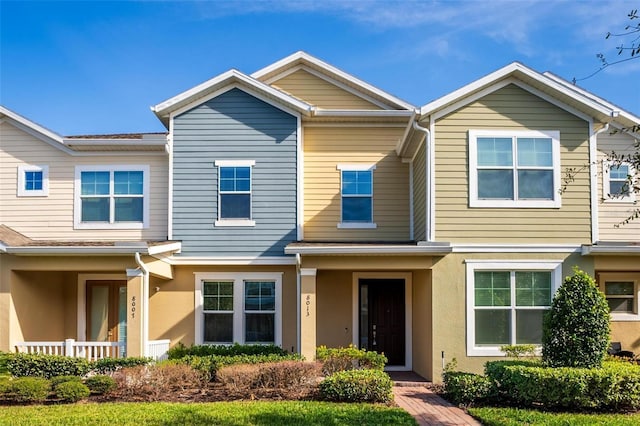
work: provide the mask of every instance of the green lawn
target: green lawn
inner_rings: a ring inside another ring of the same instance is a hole
[[[339,404],[319,402],[284,401],[280,402],[168,403],[112,403],[96,404],[92,403],[67,405],[4,407],[0,408],[0,424],[5,425],[128,425],[225,425],[232,426],[257,425],[415,425],[413,418],[401,409],[369,404]]]
[[[596,425],[634,426],[640,424],[640,413],[632,414],[587,414],[565,413],[551,413],[525,409],[484,407],[470,408],[468,411],[485,425],[490,426],[553,425],[581,426],[598,424]]]

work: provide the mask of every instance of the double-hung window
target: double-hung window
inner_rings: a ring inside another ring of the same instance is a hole
[[[109,228],[128,229],[139,229],[147,227],[149,214],[148,210],[149,202],[148,188],[149,172],[149,166],[80,166],[76,168],[75,191],[75,205],[74,216],[76,228],[85,229],[105,229]]]
[[[47,196],[49,187],[48,172],[48,166],[44,165],[42,166],[22,165],[18,167],[18,177],[17,196],[22,197],[40,197]]]
[[[635,202],[635,194],[633,188],[634,182],[633,178],[635,170],[630,163],[620,163],[605,161],[603,163],[603,185],[604,199],[608,201],[631,202]]]
[[[252,219],[252,168],[256,162],[241,160],[237,161],[233,160],[219,160],[214,163],[218,169],[218,219],[215,224],[217,226],[252,226],[256,224]]]
[[[237,343],[246,344],[270,344],[281,345],[281,295],[282,273],[197,273],[195,287],[196,324],[196,343],[225,344]]]
[[[467,355],[485,355],[490,356],[501,355],[500,346],[518,344],[542,344],[542,321],[545,311],[550,308],[553,295],[558,287],[561,279],[561,262],[519,261],[515,262],[467,261]]]
[[[469,132],[470,191],[469,200],[470,207],[499,207],[559,208],[561,204],[559,188],[560,182],[559,131],[507,131],[473,130]]]
[[[640,273],[622,272],[610,272],[606,273],[599,273],[598,278],[600,289],[604,292],[611,314],[613,320],[631,320],[636,321],[640,320],[640,313],[638,309],[638,304],[640,287]]]
[[[373,220],[373,172],[375,169],[375,165],[345,165],[341,164],[336,167],[341,172],[341,221],[338,225],[339,228],[375,228],[376,226]]]

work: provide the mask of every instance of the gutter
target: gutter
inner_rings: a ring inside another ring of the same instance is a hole
[[[425,133],[425,192],[426,190],[425,198],[426,202],[425,209],[425,237],[427,242],[432,242],[431,234],[430,230],[432,218],[431,206],[432,204],[432,186],[431,171],[429,166],[431,163],[431,134],[430,130],[417,124],[417,120],[414,120],[412,127],[417,131]]]
[[[86,246],[79,247],[49,246],[0,246],[0,250],[9,254],[26,255],[107,255],[128,255],[137,253],[142,249],[146,249],[146,245],[142,247],[138,246],[127,247],[109,246],[96,247]]]

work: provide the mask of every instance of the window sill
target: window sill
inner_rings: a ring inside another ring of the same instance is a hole
[[[560,199],[554,200],[523,200],[519,201],[509,200],[481,200],[473,199],[469,201],[469,206],[472,208],[480,207],[481,208],[527,208],[550,209],[557,209],[561,208],[561,203]]]
[[[640,315],[638,314],[626,313],[611,313],[611,321],[617,321],[624,322],[635,321],[640,322]]]
[[[605,198],[602,203],[609,204],[635,204],[636,202],[636,198],[632,196],[628,196],[630,197],[609,198]]]
[[[236,220],[216,220],[214,224],[214,226],[219,227],[254,227],[255,225],[255,221],[253,220],[243,219],[240,219]]]
[[[149,228],[147,224],[138,222],[134,223],[107,223],[101,222],[91,223],[87,222],[85,223],[78,223],[74,224],[74,229],[80,229],[87,230],[85,229],[96,230],[137,230]]]
[[[48,192],[43,190],[35,190],[33,191],[22,191],[18,192],[17,197],[48,197]]]
[[[477,347],[467,348],[467,356],[474,357],[479,357],[483,356],[490,357],[504,357],[506,356],[505,352],[501,351],[499,346],[488,346],[486,347]],[[536,349],[535,352],[536,356],[541,356],[541,345],[536,345]]]
[[[351,223],[347,222],[347,223],[342,222],[337,224],[337,228],[340,229],[376,229],[377,225],[374,223]]]

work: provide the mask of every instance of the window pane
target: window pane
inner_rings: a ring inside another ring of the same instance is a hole
[[[81,172],[81,195],[109,195],[109,186],[110,172],[107,171],[103,172]]]
[[[342,195],[372,195],[372,172],[368,170],[366,171],[342,171]]]
[[[206,313],[204,316],[204,342],[225,343],[233,343],[233,314],[231,313],[226,314],[210,313]]]
[[[274,331],[275,329],[275,314],[271,313],[247,313],[245,316],[245,343],[274,343],[275,339]]]
[[[478,166],[513,166],[512,143],[512,138],[477,138],[478,162]]]
[[[221,204],[220,209],[220,217],[223,219],[250,219],[250,194],[221,194],[220,197]]]
[[[542,199],[553,200],[553,170],[518,170],[518,199]]]
[[[605,295],[634,295],[634,282],[615,282],[609,281],[605,283]]]
[[[372,199],[369,197],[342,197],[342,222],[361,222],[368,223],[372,222]]]
[[[114,171],[114,193],[117,195],[143,195],[143,172],[139,171]]]
[[[208,310],[233,311],[233,282],[204,282],[203,288],[204,304],[204,309]]]
[[[517,142],[518,154],[518,166],[528,166],[551,167],[553,166],[552,152],[552,140],[549,138],[518,138]]]
[[[551,302],[551,272],[547,271],[515,271],[516,289],[516,306],[550,306]]]
[[[611,312],[618,312],[616,313],[624,312],[633,313],[633,306],[634,298],[607,298],[607,302],[609,306]]]
[[[510,291],[510,272],[506,271],[476,271],[474,275],[475,287],[475,306],[510,306],[511,302]]]
[[[275,282],[245,282],[245,310],[250,311],[254,311],[275,310]]]
[[[545,310],[516,310],[516,344],[542,344],[542,327],[543,317]]]
[[[220,167],[220,191],[250,191],[251,174],[250,167]]]
[[[475,345],[502,345],[510,343],[510,310],[475,310]]]
[[[43,171],[25,171],[25,190],[42,190],[43,175]]]
[[[514,199],[513,176],[513,170],[478,170],[478,199]]]
[[[109,222],[109,198],[82,198],[81,203],[81,222]]]
[[[613,165],[610,168],[610,179],[622,180],[626,180],[627,179],[629,174],[630,174],[628,165],[621,165],[617,166]]]
[[[115,198],[115,222],[143,222],[143,197],[121,197],[119,198]]]

